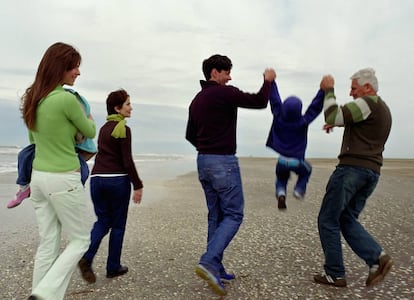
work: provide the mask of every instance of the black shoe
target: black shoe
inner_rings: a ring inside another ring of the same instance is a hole
[[[107,278],[113,278],[119,276],[121,276],[127,273],[128,271],[128,267],[124,266],[121,266],[118,270],[114,271],[108,271],[106,275]]]
[[[79,268],[81,273],[82,278],[87,282],[91,284],[96,282],[96,277],[93,271],[91,266],[91,262],[89,262],[84,258],[82,258],[78,263]]]
[[[278,209],[285,209],[287,208],[286,203],[286,197],[283,195],[281,195],[277,197],[278,205]]]
[[[32,295],[30,296],[29,296],[28,300],[34,300],[38,299],[36,296]]]

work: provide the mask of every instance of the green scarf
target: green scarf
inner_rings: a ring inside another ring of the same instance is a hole
[[[110,114],[112,115],[108,115],[106,119],[108,121],[115,121],[119,123],[114,127],[114,128],[111,134],[112,137],[117,138],[126,138],[126,122],[125,117],[119,114]]]

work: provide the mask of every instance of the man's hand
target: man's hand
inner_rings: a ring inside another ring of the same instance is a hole
[[[333,131],[333,129],[334,125],[326,124],[324,124],[323,129],[323,130],[328,134]]]
[[[334,88],[334,78],[330,75],[324,75],[322,79],[320,85],[320,89],[324,91]]]
[[[267,68],[267,70],[266,68],[263,74],[264,76],[264,80],[269,81],[274,81],[276,78],[276,74],[275,70],[271,68]]]

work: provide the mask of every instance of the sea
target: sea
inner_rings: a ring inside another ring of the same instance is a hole
[[[144,182],[147,180],[172,180],[178,176],[183,175],[196,170],[196,155],[168,154],[163,154],[146,153],[142,154],[133,154],[135,164],[138,171],[139,175]],[[0,146],[0,173],[12,173],[17,171],[17,155],[22,148],[19,146]],[[87,162],[91,170],[92,166],[93,168],[94,160],[93,158]]]
[[[168,192],[165,187],[164,183],[191,172],[196,172],[196,156],[176,154],[134,154],[134,161],[139,175],[144,185],[143,205],[148,205],[157,201],[162,201],[168,198]],[[22,148],[18,146],[0,146],[0,175],[8,177],[10,173],[11,178],[8,178],[7,183],[0,183],[0,218],[1,222],[0,231],[0,240],[4,240],[4,235],[11,232],[12,233],[36,226],[36,219],[34,215],[34,211],[30,201],[25,201],[20,205],[18,209],[7,209],[6,204],[13,196],[18,187],[14,183],[16,178],[17,166],[17,155]],[[94,215],[92,201],[88,201],[88,213],[93,221]],[[89,179],[85,185],[86,193],[89,196]],[[93,158],[88,161],[89,168],[92,169],[94,162]],[[14,235],[10,238],[16,239],[17,244],[19,235]],[[195,179],[195,183],[199,181]]]

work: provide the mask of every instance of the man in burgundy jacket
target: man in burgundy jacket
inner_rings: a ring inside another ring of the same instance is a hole
[[[238,160],[236,156],[236,136],[237,114],[238,107],[254,109],[262,109],[267,107],[271,83],[277,77],[274,69],[265,69],[264,74],[264,81],[258,93],[246,93],[233,86],[226,85],[231,78],[230,74],[232,66],[231,60],[226,56],[214,55],[203,61],[203,71],[206,81],[200,80],[201,91],[196,95],[189,108],[189,116],[186,133],[186,138],[198,151],[197,163],[199,179],[205,193],[208,210],[208,228],[207,251],[201,256],[200,261],[196,268],[196,274],[208,282],[213,291],[220,295],[224,295],[227,293],[221,280],[231,280],[235,278],[234,274],[228,274],[222,263],[223,253],[237,232],[242,222],[243,216],[244,200]]]

